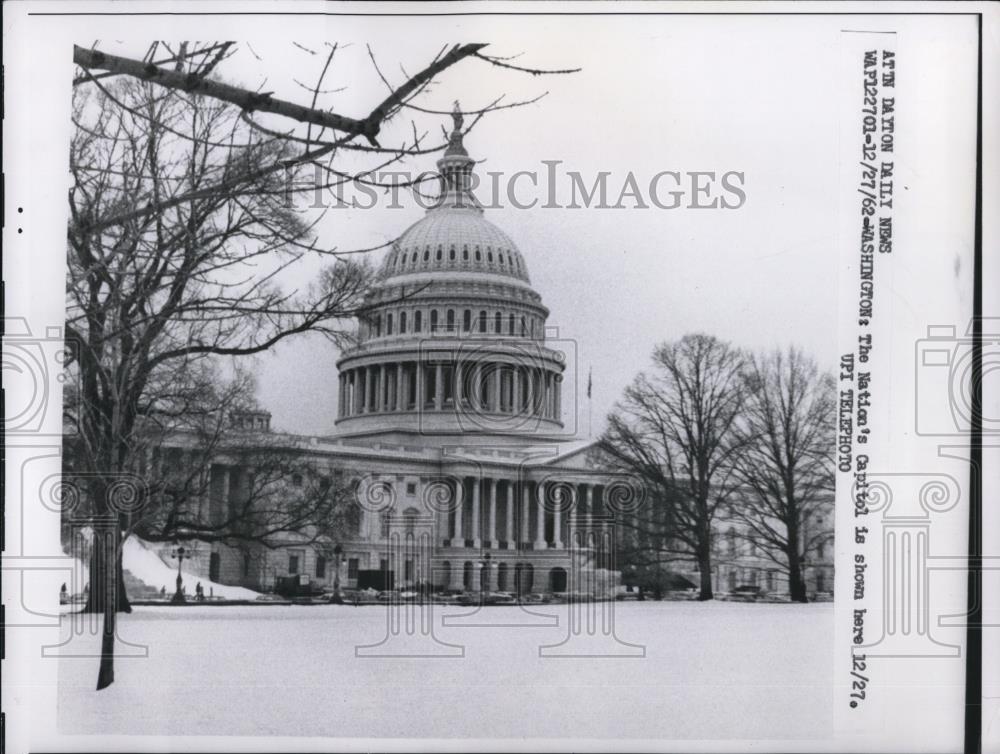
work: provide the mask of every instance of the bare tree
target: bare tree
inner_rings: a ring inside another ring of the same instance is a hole
[[[306,107],[222,83],[218,69],[234,50],[233,42],[196,45],[154,43],[141,61],[74,47],[80,71],[74,82],[73,137],[71,146],[66,300],[71,382],[79,387],[66,393],[67,463],[77,471],[94,516],[117,519],[108,547],[94,547],[91,592],[105,614],[99,689],[112,683],[115,610],[119,603],[121,536],[132,530],[133,514],[113,505],[110,491],[124,475],[136,475],[149,451],[193,416],[221,417],[236,388],[207,391],[222,358],[252,356],[301,333],[319,332],[338,344],[350,335],[351,319],[364,313],[365,295],[374,276],[370,265],[320,243],[314,232],[318,219],[292,209],[288,192],[319,188],[296,179],[296,169],[312,170],[330,186],[360,181],[377,168],[445,146],[429,144],[414,123],[412,135],[393,144],[379,144],[385,125],[403,112],[435,112],[413,104],[439,74],[466,58],[539,75],[484,54],[479,44],[443,48],[425,68],[394,86],[379,72],[388,92],[364,118],[348,118],[320,105],[324,83],[338,48],[330,44]],[[166,503],[151,520],[160,522],[145,532],[177,530],[188,495],[169,494],[166,479],[155,479],[135,491],[144,498],[128,508]],[[290,269],[316,254],[330,262],[308,290],[286,289]],[[372,159],[363,171],[347,172],[336,162],[349,152]],[[255,112],[292,122],[292,130],[257,120]],[[496,101],[479,110],[468,130],[486,113],[505,106]]]
[[[807,554],[832,537],[832,530],[810,524],[816,515],[830,506],[834,485],[833,449],[835,442],[834,406],[835,384],[833,376],[820,371],[815,361],[795,347],[751,358],[747,363],[744,377],[746,399],[739,426],[740,452],[735,461],[736,476],[743,488],[738,505],[733,505],[733,516],[744,523],[750,538],[788,574],[790,594],[792,601],[807,602],[803,565]]]
[[[649,490],[648,512],[622,522],[623,526],[643,530],[632,540],[635,558],[643,551],[646,564],[694,558],[700,573],[700,600],[712,599],[711,562],[712,523],[718,506],[726,501],[735,486],[731,466],[740,441],[735,428],[743,404],[744,392],[741,372],[745,358],[740,351],[707,334],[688,334],[679,341],[658,346],[653,353],[653,370],[637,377],[609,418],[609,426],[598,447],[612,463],[644,480]]]

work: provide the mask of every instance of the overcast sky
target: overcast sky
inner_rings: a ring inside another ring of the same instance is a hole
[[[493,55],[522,54],[515,63],[546,68],[584,67],[572,76],[531,77],[468,59],[444,75],[420,104],[447,111],[456,98],[466,110],[482,107],[501,93],[515,101],[550,92],[537,104],[487,115],[465,141],[481,172],[546,171],[542,161],[560,160],[557,203],[570,203],[568,170],[580,173],[588,185],[604,170],[612,203],[631,170],[643,192],[660,171],[738,171],[744,175],[745,204],[738,209],[518,209],[510,206],[487,210],[486,217],[510,234],[526,260],[533,285],[551,311],[549,326],[575,345],[575,370],[582,375],[577,426],[587,434],[586,373],[592,367],[594,435],[626,385],[646,366],[654,344],[700,330],[754,350],[799,343],[828,367],[834,364],[836,289],[836,100],[823,91],[840,29],[829,18],[813,17],[772,25],[763,17],[650,16],[640,24],[627,17],[492,18],[486,19],[413,19],[405,25],[366,18],[362,26],[384,72],[395,83],[426,64],[443,43],[458,37],[491,39]],[[322,339],[306,336],[259,360],[259,397],[278,428],[322,435],[334,431],[337,350]],[[252,41],[219,69],[231,81],[308,104],[309,94],[294,82],[311,83],[324,60],[282,40]],[[318,229],[326,246],[363,247],[395,238],[425,211],[410,200],[403,207],[329,211]],[[328,95],[325,104],[346,115],[364,115],[386,94],[368,59],[364,41],[338,51],[326,87],[347,89]],[[324,40],[334,40],[329,19],[325,31],[295,41],[322,54]],[[434,138],[451,119],[420,115],[420,123]],[[412,160],[414,172],[434,168],[435,155]],[[567,375],[565,412],[573,406],[574,374]],[[320,262],[302,267],[297,284],[307,284]],[[522,180],[519,195],[531,199],[530,185]],[[352,19],[348,31],[358,33],[363,23]],[[107,43],[107,48],[132,49],[136,45]]]

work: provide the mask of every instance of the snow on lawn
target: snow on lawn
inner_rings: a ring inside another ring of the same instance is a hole
[[[170,565],[164,562],[150,544],[132,535],[123,544],[123,568],[145,584],[156,589],[166,587],[167,595],[174,593],[177,573],[176,563]],[[193,597],[196,583],[201,581],[205,594],[228,599],[255,599],[259,593],[242,587],[219,584],[193,573],[184,562],[181,569],[184,583],[188,595]],[[82,585],[89,581],[89,568],[78,560],[76,573],[83,575],[78,591],[82,591]]]
[[[442,614],[460,614],[461,608],[434,606],[435,637],[464,648],[464,656],[445,658],[376,658],[355,656],[355,646],[380,642],[386,635],[386,606],[139,607],[120,618],[120,640],[149,646],[149,657],[117,659],[115,684],[96,693],[97,659],[62,657],[59,662],[59,728],[61,733],[121,733],[155,735],[290,735],[355,737],[652,738],[823,738],[831,733],[833,604],[800,605],[674,602],[616,603],[616,634],[624,641],[645,645],[646,657],[549,658],[540,656],[539,647],[567,639],[567,606],[532,607],[534,613],[558,617],[559,626],[502,626],[539,620],[517,607],[488,607],[472,620],[481,626],[442,625]],[[66,650],[98,648],[99,634],[76,636]],[[432,639],[407,637],[406,646],[426,650]],[[64,637],[78,617],[63,617]]]

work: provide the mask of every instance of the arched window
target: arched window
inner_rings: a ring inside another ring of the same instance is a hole
[[[386,319],[386,335],[393,335],[393,317],[392,313],[388,313]]]
[[[409,507],[403,512],[404,525],[406,533],[413,533],[415,528],[416,521],[419,515],[419,510],[413,507]]]
[[[504,255],[502,252],[498,254],[498,260],[501,267],[505,266],[505,260]]]
[[[463,247],[463,259],[464,261],[468,261],[469,257],[469,252],[467,247]]]
[[[479,315],[479,333],[485,333],[487,329],[487,315],[486,311],[481,311]]]
[[[431,310],[430,315],[430,331],[433,333],[437,331],[438,327],[438,314],[437,310]]]
[[[523,315],[521,318],[521,336],[524,337],[528,335],[527,328],[527,324],[526,319]]]
[[[471,332],[471,311],[467,309],[463,313],[463,332]]]
[[[492,251],[488,251],[487,256],[487,261],[490,263],[494,262],[493,261],[493,255]]]
[[[475,257],[476,261],[481,261],[482,256],[479,247],[476,247],[475,252]]]
[[[374,319],[375,336],[380,337],[382,333],[381,324],[381,319],[380,315],[376,315]]]
[[[416,263],[418,258],[418,254],[417,251],[414,251],[411,258],[411,262],[414,264]]]
[[[446,315],[446,326],[448,332],[453,332],[455,325],[455,313],[453,309],[448,309]]]
[[[456,251],[454,247],[450,247],[449,254],[449,259],[450,261],[454,261],[456,257]]]
[[[418,333],[422,331],[422,310],[417,310],[414,315],[414,332]]]
[[[443,255],[442,248],[439,246],[436,253],[436,259],[437,261],[441,261],[443,257]]]
[[[425,250],[423,258],[424,262],[429,261],[430,255],[430,251],[429,247],[425,249]]]
[[[730,527],[726,532],[727,550],[727,554],[730,556],[735,556],[737,552],[736,532],[734,528]]]
[[[502,315],[500,312],[496,312],[494,319],[494,332],[497,334],[502,334]]]
[[[402,311],[399,316],[399,330],[400,334],[405,334],[407,325],[407,315],[406,311]]]
[[[508,316],[508,334],[512,336],[515,334],[515,317],[513,313]]]

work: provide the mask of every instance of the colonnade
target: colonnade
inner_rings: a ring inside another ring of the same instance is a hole
[[[500,478],[470,478],[452,481],[454,506],[439,520],[439,535],[443,546],[489,549],[524,550],[564,549],[567,545],[571,517],[601,516],[604,512],[604,486],[592,484],[575,484],[562,481],[522,481]]]
[[[342,418],[379,413],[424,410],[452,410],[456,407],[493,413],[520,415],[529,414],[557,420],[561,417],[561,374],[542,367],[504,362],[479,362],[423,363],[412,361],[358,367],[345,370],[339,375],[338,417]]]

